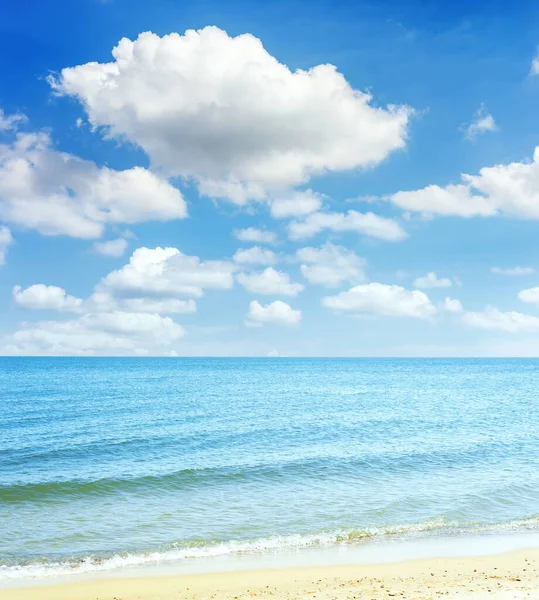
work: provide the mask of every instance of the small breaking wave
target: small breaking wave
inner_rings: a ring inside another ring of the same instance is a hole
[[[463,534],[534,530],[539,529],[539,516],[531,518],[490,525],[469,523],[451,522],[440,519],[421,523],[396,526],[379,527],[307,534],[280,535],[250,540],[175,542],[157,549],[140,552],[122,552],[99,555],[74,556],[55,559],[34,557],[23,561],[5,561],[0,566],[0,580],[37,579],[114,570],[145,565],[149,566],[178,561],[208,558],[230,555],[243,555],[292,551],[315,547],[324,547],[353,545],[372,542],[389,537],[418,538],[438,533],[455,535]]]

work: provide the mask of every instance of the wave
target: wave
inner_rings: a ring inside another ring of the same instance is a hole
[[[176,490],[196,484],[212,485],[245,480],[272,480],[287,477],[310,479],[344,472],[348,477],[361,476],[362,480],[369,477],[380,477],[388,473],[418,471],[451,465],[475,465],[487,456],[495,454],[502,459],[507,453],[507,442],[491,442],[487,444],[477,444],[465,450],[429,452],[416,451],[398,455],[392,453],[367,455],[360,457],[325,456],[321,457],[284,460],[272,463],[242,463],[220,466],[180,469],[176,471],[128,478],[114,477],[87,480],[71,479],[42,482],[17,483],[12,485],[0,485],[0,502],[12,503],[51,500],[57,499],[61,501],[76,497],[109,495],[133,491]]]
[[[420,523],[403,525],[306,534],[296,534],[266,537],[252,540],[206,541],[174,542],[156,549],[138,552],[121,552],[98,555],[94,554],[56,559],[36,557],[23,561],[7,561],[0,565],[0,580],[9,580],[35,578],[45,578],[113,570],[144,565],[155,565],[189,559],[209,558],[230,555],[242,555],[301,550],[306,548],[354,545],[371,542],[389,537],[414,538],[440,533],[450,534],[497,533],[539,529],[539,515],[525,519],[488,525],[472,523],[450,522],[440,519]]]

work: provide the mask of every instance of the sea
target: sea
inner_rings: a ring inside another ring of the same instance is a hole
[[[198,564],[215,565],[224,557],[249,558],[287,553],[299,555],[315,548],[329,554],[359,547],[366,557],[388,543],[420,544],[422,540],[457,540],[461,548],[472,535],[493,541],[498,535],[521,535],[539,545],[539,359],[523,359],[103,358],[5,358],[0,358],[0,580],[59,577],[67,574],[105,572],[140,565],[166,565],[180,569],[196,569]]]

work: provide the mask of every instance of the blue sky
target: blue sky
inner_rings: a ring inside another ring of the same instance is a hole
[[[0,27],[0,263],[0,354],[66,355],[537,356],[539,327],[539,170],[537,105],[539,98],[539,8],[536,3],[346,2],[157,2],[80,0],[7,6]]]

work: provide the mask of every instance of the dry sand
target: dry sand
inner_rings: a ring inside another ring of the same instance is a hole
[[[527,550],[498,556],[450,559],[426,559],[390,564],[317,567],[271,570],[124,579],[118,578],[77,580],[70,583],[12,589],[0,589],[0,600],[250,600],[361,600],[398,599],[415,600],[447,598],[472,599],[539,599],[539,550]]]

